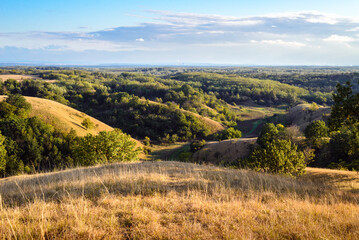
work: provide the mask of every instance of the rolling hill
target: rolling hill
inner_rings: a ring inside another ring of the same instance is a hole
[[[101,131],[112,131],[113,128],[102,122],[84,113],[62,104],[51,100],[33,97],[25,96],[26,101],[30,103],[32,107],[30,114],[30,116],[36,116],[40,118],[44,121],[50,124],[63,131],[68,132],[73,128],[79,136],[84,136],[89,133],[93,134],[97,134]],[[91,129],[86,129],[80,124],[85,118],[89,118],[94,123],[95,127]],[[0,101],[7,97],[5,96],[0,96]]]
[[[288,113],[286,116],[287,121],[288,121],[292,124],[290,125],[295,125],[299,127],[301,131],[305,131],[304,130],[312,121],[319,120],[326,120],[329,116],[331,111],[330,107],[327,107],[319,106],[316,108],[312,108],[310,104],[300,104],[290,109],[289,109]]]
[[[64,171],[26,176],[18,176],[0,180],[0,235],[7,239],[187,239],[358,239],[359,234],[358,180],[358,176],[324,169],[319,171],[309,169],[304,178],[292,178],[260,173],[248,170],[236,170],[210,166],[176,162],[136,162],[138,163],[115,164],[85,168],[72,169]],[[342,182],[353,187],[349,191],[332,185],[333,181]],[[324,181],[317,181],[320,176]]]
[[[252,145],[256,142],[256,138],[243,138],[239,139],[234,139],[226,140],[218,142],[210,142],[206,144],[203,148],[193,154],[192,159],[196,162],[201,162],[215,164],[217,165],[223,163],[230,163],[242,158],[249,156]]]

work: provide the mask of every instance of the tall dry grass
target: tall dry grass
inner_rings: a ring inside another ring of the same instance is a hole
[[[105,166],[75,169],[54,173],[14,177],[0,181],[0,233],[3,238],[24,239],[197,239],[359,239],[359,216],[358,193],[339,190],[323,182],[317,183],[308,178],[304,179],[294,179],[286,177],[262,174],[247,170],[234,170],[176,162],[143,162],[141,163],[113,164]]]

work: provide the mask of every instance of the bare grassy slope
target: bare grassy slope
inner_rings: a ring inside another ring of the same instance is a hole
[[[247,157],[250,153],[251,147],[255,142],[257,138],[242,138],[240,139],[234,139],[226,140],[219,142],[210,142],[205,145],[202,149],[198,151],[193,154],[192,159],[196,161],[218,164],[225,162],[228,163],[233,162],[241,158]]]
[[[0,194],[2,198],[0,206],[0,234],[3,238],[34,239],[172,239],[359,239],[359,217],[358,194],[335,189],[322,183],[314,183],[309,175],[307,179],[294,179],[257,173],[246,170],[234,170],[176,162],[145,162],[143,163],[117,164],[104,166],[69,170],[61,172],[28,176],[21,176],[0,180]]]
[[[36,116],[40,118],[44,121],[50,124],[63,131],[68,132],[73,128],[79,136],[84,136],[89,133],[93,134],[97,134],[101,131],[112,131],[113,128],[102,122],[96,119],[91,117],[84,113],[62,104],[51,100],[33,97],[29,97],[25,96],[26,101],[30,103],[32,107],[30,114],[32,116]],[[85,118],[89,118],[94,123],[95,127],[91,129],[86,129],[80,124]],[[0,101],[1,101],[7,96],[0,96]]]
[[[287,115],[287,120],[291,122],[292,124],[298,126],[303,132],[307,125],[308,125],[313,121],[318,120],[322,120],[326,119],[329,115],[331,111],[332,110],[328,107],[320,107],[316,110],[311,110],[310,108],[310,104],[300,104],[290,109]]]
[[[9,79],[13,79],[19,81],[21,81],[27,79],[42,79],[37,76],[31,75],[14,74],[0,74],[0,80],[5,81]]]

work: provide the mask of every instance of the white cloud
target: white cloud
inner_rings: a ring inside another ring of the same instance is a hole
[[[278,39],[276,40],[263,40],[259,41],[255,40],[251,40],[251,43],[259,44],[263,44],[276,45],[290,47],[303,47],[307,45],[305,44],[300,42],[292,41],[285,41]]]
[[[356,40],[352,37],[346,36],[342,36],[334,34],[327,38],[323,39],[325,41],[329,42],[346,43],[355,41]]]
[[[284,64],[289,63],[291,59],[295,62],[299,58],[308,60],[309,65],[314,58],[322,56],[329,60],[328,54],[346,54],[347,59],[354,59],[359,58],[359,48],[358,23],[357,19],[316,12],[301,12],[273,14],[245,17],[241,17],[187,13],[180,13],[157,11],[151,11],[154,15],[151,21],[142,23],[136,26],[122,26],[94,32],[87,31],[75,32],[37,32],[15,33],[0,33],[0,48],[5,46],[58,53],[62,51],[82,52],[93,51],[115,54],[119,52],[126,53],[129,58],[135,59],[141,56],[145,59],[153,59],[154,54],[160,53],[156,58],[161,59],[172,54],[177,60],[179,56],[185,56],[189,59],[199,59],[203,62],[216,61],[238,61],[236,57],[243,52],[251,55],[251,59],[257,59],[261,65],[261,59],[280,61]],[[130,56],[131,51],[136,51],[136,55]]]
[[[348,29],[345,31],[350,32],[355,32],[359,31],[359,27],[355,27],[353,28]]]

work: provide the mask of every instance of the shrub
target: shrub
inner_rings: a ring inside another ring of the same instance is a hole
[[[237,130],[232,127],[229,128],[224,130],[218,134],[216,135],[216,139],[219,140],[223,140],[237,138],[241,138],[242,136],[242,132],[239,130]]]
[[[194,141],[190,144],[190,148],[191,152],[195,152],[199,150],[204,147],[204,146],[206,143],[206,141],[204,140],[196,140]]]
[[[94,128],[94,123],[89,119],[91,118],[86,118],[82,121],[81,125],[85,127],[86,131],[88,129],[90,129]]]

